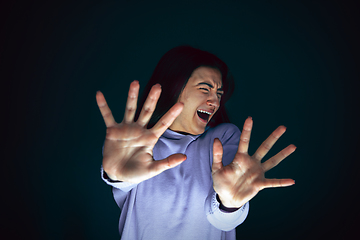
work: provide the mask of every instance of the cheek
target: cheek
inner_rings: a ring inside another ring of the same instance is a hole
[[[201,96],[201,94],[197,94],[196,92],[188,92],[188,93],[183,95],[180,99],[180,101],[184,103],[186,106],[184,107],[191,108],[197,108],[196,105],[198,105],[204,100],[204,96]]]
[[[189,117],[193,117],[197,114],[196,112],[199,107],[205,104],[206,104],[206,94],[201,93],[197,91],[186,91],[180,96],[179,101],[180,102],[184,103],[184,108],[181,114],[181,115]]]

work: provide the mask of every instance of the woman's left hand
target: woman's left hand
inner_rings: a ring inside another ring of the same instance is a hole
[[[213,186],[221,201],[224,206],[230,208],[239,208],[251,199],[261,190],[265,188],[280,187],[285,187],[295,184],[295,181],[291,179],[266,179],[264,175],[265,172],[273,168],[289,155],[295,151],[296,147],[292,144],[287,147],[271,158],[262,163],[261,161],[274,144],[287,129],[283,126],[279,127],[266,139],[251,157],[248,153],[248,149],[253,122],[250,116],[245,122],[240,138],[238,150],[232,162],[228,166],[223,166],[222,161],[223,150],[222,145],[219,139],[214,139],[213,150],[213,163],[212,168]]]

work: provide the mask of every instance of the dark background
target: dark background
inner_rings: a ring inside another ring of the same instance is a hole
[[[287,132],[267,155],[272,156],[292,142],[298,147],[296,152],[266,175],[270,178],[294,178],[297,184],[287,188],[262,190],[250,203],[250,212],[245,222],[237,228],[238,239],[324,239],[329,238],[346,239],[357,235],[356,222],[360,215],[357,196],[359,192],[358,177],[358,128],[357,123],[359,86],[359,15],[356,1],[208,1],[75,1],[71,3],[50,1],[35,4],[30,1],[13,1],[1,7],[1,43],[0,47],[1,63],[3,137],[2,166],[2,221],[0,234],[12,239],[119,239],[117,224],[120,211],[113,199],[110,188],[100,179],[101,149],[105,134],[105,126],[95,101],[95,94],[98,89],[104,93],[117,121],[121,121],[129,84],[136,78],[144,86],[161,56],[171,48],[183,44],[189,44],[216,54],[228,64],[236,80],[236,92],[227,106],[234,124],[240,128],[248,115],[255,121],[249,153],[254,152],[264,139],[279,125],[286,125]]]

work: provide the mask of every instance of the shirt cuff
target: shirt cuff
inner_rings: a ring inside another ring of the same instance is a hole
[[[226,212],[228,213],[237,211],[239,208],[228,208],[223,205],[217,193],[216,196],[216,200],[220,203],[219,208],[221,211]]]
[[[101,167],[101,177],[104,182],[113,187],[121,190],[125,192],[127,192],[134,188],[138,184],[133,183],[118,181],[111,180],[107,175],[105,171],[104,172],[103,167]]]
[[[232,212],[226,212],[220,209],[220,203],[217,199],[217,195],[215,191],[212,195],[207,198],[206,203],[206,212],[208,221],[215,227],[221,230],[225,231],[229,231],[235,228],[243,222],[246,218],[248,214],[249,208],[249,204],[248,202],[238,209]]]

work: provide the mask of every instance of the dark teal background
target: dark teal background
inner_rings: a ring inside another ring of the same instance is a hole
[[[241,129],[246,116],[253,116],[254,124],[250,148],[251,154],[278,125],[286,125],[287,131],[270,152],[269,158],[292,142],[298,147],[295,153],[266,175],[270,178],[292,178],[297,181],[293,187],[262,190],[250,203],[250,212],[245,222],[237,228],[238,239],[344,239],[357,233],[355,223],[360,215],[356,197],[359,193],[358,170],[358,122],[355,118],[359,111],[359,27],[358,6],[350,1],[225,1],[87,1],[32,3],[28,1],[8,3],[1,8],[1,38],[2,118],[6,121],[3,125],[2,184],[3,209],[1,215],[4,220],[0,234],[12,236],[5,239],[119,239],[117,224],[120,211],[113,199],[110,188],[100,179],[101,150],[105,134],[105,126],[95,101],[95,94],[98,89],[104,93],[117,121],[121,122],[129,83],[136,78],[144,86],[161,56],[171,48],[183,44],[189,44],[216,54],[228,64],[235,78],[237,89],[227,106],[233,123]]]

